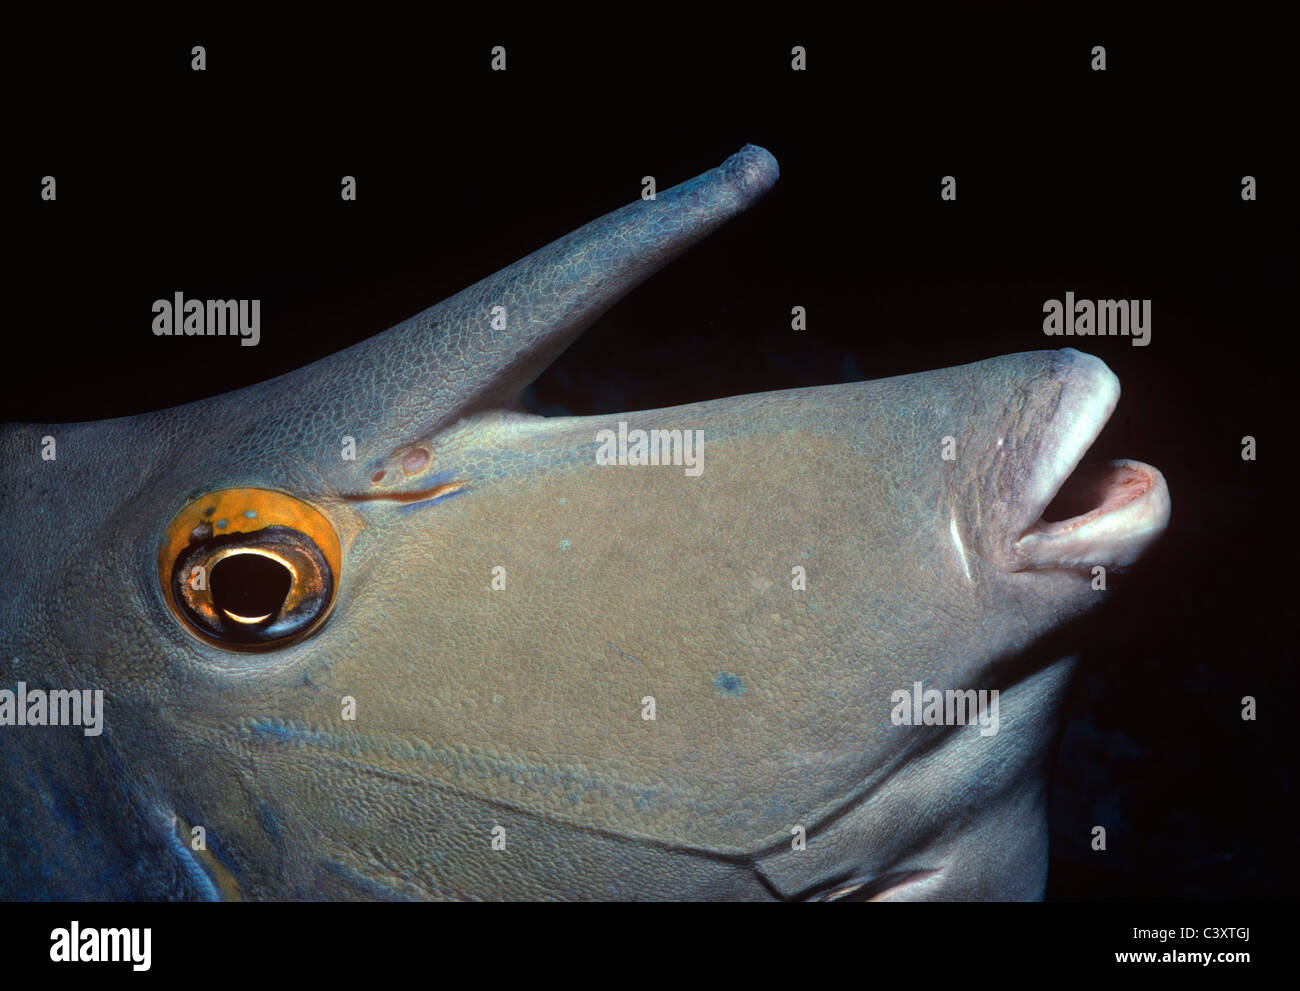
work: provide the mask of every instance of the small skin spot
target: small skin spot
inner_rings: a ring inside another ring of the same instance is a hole
[[[203,512],[204,517],[211,517],[215,511],[215,505],[207,508]]]
[[[216,526],[219,528],[223,528],[227,526],[228,521],[226,519],[222,519],[217,521]]]
[[[719,694],[730,697],[736,697],[746,692],[746,687],[738,676],[727,672],[720,672],[713,678],[713,683]]]
[[[419,474],[428,468],[431,460],[430,452],[421,446],[405,452],[401,457],[401,466],[403,471],[408,477]]]
[[[257,516],[257,512],[253,510],[246,510],[243,515],[248,519],[255,519]]]
[[[372,485],[381,483],[385,476],[386,472],[381,469],[373,474],[371,478]]]

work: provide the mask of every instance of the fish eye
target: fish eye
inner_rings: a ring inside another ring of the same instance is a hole
[[[232,650],[253,651],[285,646],[319,627],[334,602],[341,559],[340,543],[333,527],[318,510],[294,496],[267,489],[239,488],[214,491],[186,505],[171,521],[160,545],[158,560],[159,579],[168,609],[192,635],[210,644]]]

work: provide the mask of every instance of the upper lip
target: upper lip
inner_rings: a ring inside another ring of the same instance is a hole
[[[1074,351],[1069,373],[1063,386],[1045,456],[1041,457],[1024,492],[1026,530],[1039,520],[1096,440],[1115,409],[1120,396],[1120,381],[1100,359]]]

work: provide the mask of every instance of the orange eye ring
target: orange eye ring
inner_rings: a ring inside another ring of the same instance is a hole
[[[341,546],[335,529],[321,512],[298,498],[278,491],[255,488],[232,488],[211,492],[180,509],[165,531],[158,553],[158,576],[168,608],[188,632],[205,642],[228,650],[254,651],[287,645],[318,628],[332,608],[341,566]]]

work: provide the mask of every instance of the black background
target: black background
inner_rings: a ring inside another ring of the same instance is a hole
[[[1096,18],[932,16],[916,24],[777,18],[770,23],[712,22],[636,9],[616,24],[396,18],[362,27],[208,23],[14,32],[18,100],[6,152],[18,174],[6,202],[12,258],[1,418],[52,422],[133,414],[214,395],[277,375],[375,334],[639,194],[644,174],[664,189],[715,166],[748,141],[770,149],[783,175],[766,199],[615,306],[543,375],[526,399],[537,412],[586,414],[666,406],[742,393],[857,381],[1079,342],[1117,372],[1125,393],[1096,450],[1150,462],[1165,471],[1174,504],[1169,535],[1138,569],[1111,582],[1120,594],[1094,631],[1070,696],[1053,782],[1050,899],[1264,899],[1293,896],[1291,800],[1294,549],[1294,162],[1286,148],[1295,89],[1278,29],[1257,23],[1137,24]],[[1084,298],[1152,298],[1153,343],[1044,338],[1042,303],[1069,290]],[[180,290],[190,297],[262,299],[262,341],[253,349],[229,339],[153,337],[151,302]],[[1109,852],[1089,851],[1090,828],[1108,826]],[[508,47],[508,72],[488,71],[492,45]],[[339,200],[340,176],[357,176],[359,201]],[[789,71],[793,44],[808,47],[808,72]],[[208,71],[190,71],[191,45],[207,45]],[[40,202],[39,180],[57,176],[58,202]],[[957,177],[957,202],[939,201],[942,175]],[[1258,721],[1239,719],[1242,695],[1259,699]],[[1257,177],[1259,201],[1241,201],[1241,176]],[[1108,70],[1090,71],[1092,45],[1107,46]],[[1244,434],[1258,438],[1259,460],[1241,462]],[[791,333],[789,311],[806,306],[808,330]]]

